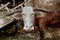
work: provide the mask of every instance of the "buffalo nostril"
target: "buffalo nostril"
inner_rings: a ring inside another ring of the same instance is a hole
[[[31,28],[32,28],[32,26],[28,27]]]
[[[32,26],[28,27],[30,28],[32,28]],[[25,26],[27,27],[29,26]]]

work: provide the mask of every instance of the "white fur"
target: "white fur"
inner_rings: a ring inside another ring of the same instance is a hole
[[[34,25],[33,27],[34,23],[34,15],[31,14],[34,14],[33,7],[29,6],[25,6],[23,9],[22,14],[25,14],[23,15],[22,15],[24,23],[24,28],[22,29],[27,30],[34,30]],[[26,28],[26,26],[27,26],[27,27]],[[31,28],[31,26],[32,26],[32,27]]]

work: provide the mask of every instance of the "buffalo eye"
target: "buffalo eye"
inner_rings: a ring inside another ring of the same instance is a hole
[[[22,15],[24,15],[23,13]]]
[[[30,14],[33,15],[34,15],[34,13]]]

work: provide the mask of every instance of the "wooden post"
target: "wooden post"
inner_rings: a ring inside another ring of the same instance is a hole
[[[23,10],[21,9],[17,9],[17,10],[15,9],[23,5],[24,3],[24,2],[20,4],[19,5],[9,10],[15,10],[11,12],[9,12],[5,15],[8,16],[13,15],[15,12]]]
[[[0,10],[1,10],[6,7],[6,6],[10,4],[10,2],[7,3],[1,7],[0,6]]]
[[[24,2],[15,7],[12,9],[15,9],[23,5],[24,3]]]
[[[15,0],[13,0],[13,6],[15,6]]]

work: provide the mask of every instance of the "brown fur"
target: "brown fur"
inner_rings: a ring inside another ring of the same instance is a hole
[[[58,3],[57,4],[57,0],[54,0],[48,3],[48,2],[45,1],[47,0],[42,1],[44,0],[33,0],[30,2],[31,6],[33,6],[35,8],[42,8],[53,12],[51,13],[46,13],[44,17],[37,17],[35,16],[35,24],[39,24],[39,28],[38,26],[40,32],[41,40],[44,40],[44,34],[45,28],[45,24],[50,21],[58,15],[59,13],[58,14],[56,9],[57,7],[56,7]],[[34,15],[38,14],[38,11],[37,13]],[[49,0],[49,1],[50,1],[51,0]],[[51,3],[51,4],[50,5],[50,3]],[[60,8],[58,8],[58,9],[59,9]],[[45,13],[45,12],[44,11],[44,13]]]

